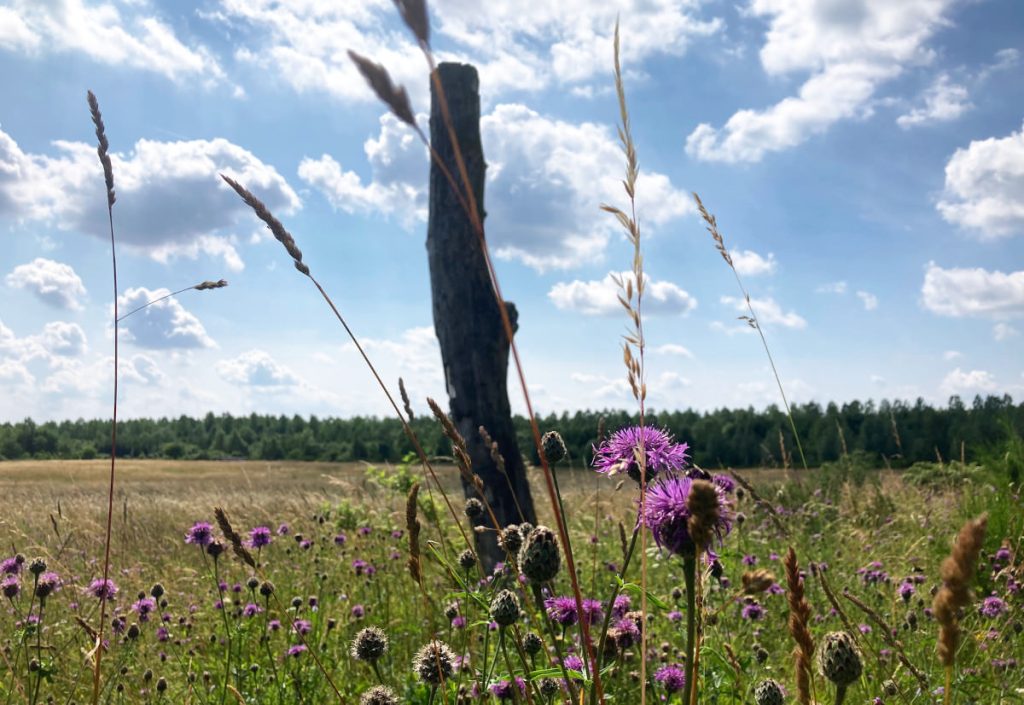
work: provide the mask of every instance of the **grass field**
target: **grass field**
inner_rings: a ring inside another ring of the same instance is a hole
[[[427,501],[421,503],[423,588],[408,577],[405,496],[358,464],[130,461],[120,463],[114,516],[111,575],[121,591],[113,602],[102,702],[288,703],[355,702],[380,678],[408,703],[452,702],[464,697],[512,699],[501,686],[513,673],[529,677],[533,702],[561,702],[560,689],[545,697],[538,684],[560,674],[559,662],[574,667],[575,626],[546,621],[512,572],[478,583],[455,565],[462,538],[440,508],[440,529],[426,521]],[[748,471],[761,502],[742,492],[735,509],[744,515],[720,549],[717,567],[702,571],[705,624],[701,662],[702,702],[758,703],[756,686],[771,677],[794,693],[785,572],[781,558],[792,545],[802,565],[825,563],[838,609],[832,605],[815,573],[804,573],[815,640],[836,629],[854,633],[863,671],[850,686],[847,703],[940,703],[945,674],[935,655],[938,627],[930,615],[931,592],[961,521],[984,508],[989,511],[989,529],[972,604],[963,612],[964,629],[953,685],[958,703],[997,704],[1022,702],[1019,541],[1023,530],[1019,498],[979,484],[966,493],[906,486],[897,475],[873,473],[864,484],[829,489],[812,474]],[[92,693],[86,657],[99,606],[88,587],[100,574],[108,465],[101,461],[0,463],[0,489],[8,507],[0,520],[0,538],[12,556],[41,557],[62,584],[41,606],[32,596],[33,576],[22,568],[20,590],[0,615],[6,662],[0,692],[7,702],[86,702]],[[576,471],[559,478],[585,597],[607,599],[623,560],[619,523],[630,533],[636,489],[591,472]],[[650,696],[679,700],[666,671],[683,661],[685,595],[682,562],[650,544],[647,551]],[[258,525],[271,528],[271,545],[252,550],[260,564],[256,572],[226,552],[216,560],[183,539],[195,521],[213,521],[214,506],[224,507],[240,534]],[[638,702],[639,645],[619,629],[603,684],[616,703]],[[520,660],[488,617],[488,607],[500,587],[516,590],[523,612],[506,639],[520,644],[532,630],[542,637],[546,652]],[[412,657],[435,634],[467,659],[437,692],[414,674]],[[391,646],[375,669],[349,655],[351,640],[367,625],[382,627]],[[770,570],[771,589],[748,595],[739,590],[742,574]],[[836,702],[828,680],[816,674],[817,703]],[[564,570],[548,586],[549,598],[568,594]],[[453,467],[440,470],[452,498],[460,497]],[[641,605],[637,588],[627,586],[624,613]],[[551,516],[542,494],[534,489],[541,516]],[[624,578],[631,585],[639,580],[636,560]],[[872,617],[843,595],[845,590],[865,604]],[[274,583],[274,595],[260,595],[265,580]],[[156,583],[164,588],[158,598],[147,598]],[[983,601],[990,591],[1000,603]]]

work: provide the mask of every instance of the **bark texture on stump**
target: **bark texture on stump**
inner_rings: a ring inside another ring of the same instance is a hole
[[[435,330],[439,340],[449,399],[449,413],[456,427],[466,440],[475,473],[481,477],[491,506],[502,525],[537,521],[511,416],[507,387],[509,347],[477,234],[442,171],[432,161],[430,173],[429,212],[427,243]],[[479,78],[474,66],[443,62],[437,68],[474,194],[483,219],[485,163],[480,134]],[[430,136],[432,145],[462,188],[462,184],[436,90],[432,81]],[[493,531],[476,535],[478,555],[488,568],[503,559]],[[478,431],[479,426],[485,426],[505,458],[508,480],[500,473]],[[514,329],[518,316],[513,304],[506,302]],[[463,480],[466,497],[476,496],[476,491]],[[489,518],[478,521],[489,526]]]

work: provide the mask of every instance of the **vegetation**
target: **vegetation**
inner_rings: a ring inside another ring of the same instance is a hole
[[[976,397],[970,406],[954,396],[946,408],[934,408],[919,400],[914,406],[903,402],[854,402],[824,407],[814,403],[793,406],[793,416],[811,467],[839,460],[845,452],[864,451],[873,466],[908,467],[916,462],[961,459],[961,444],[965,461],[1000,460],[991,455],[1012,449],[1008,441],[1024,435],[1024,403],[1015,404],[1009,397]],[[118,456],[135,458],[202,459],[232,458],[293,460],[396,462],[413,450],[398,420],[387,418],[312,418],[256,415],[240,416],[208,414],[203,419],[138,419],[119,422]],[[745,409],[708,411],[646,412],[645,423],[665,428],[687,443],[696,462],[705,467],[778,467],[799,464],[788,421],[777,407],[764,410]],[[0,424],[0,457],[8,459],[88,458],[110,455],[109,420],[41,422],[27,421]],[[543,428],[560,430],[576,468],[589,465],[601,417],[610,429],[637,423],[637,416],[620,410],[551,415],[538,419]],[[441,430],[431,419],[416,419],[412,424],[428,454],[446,456],[452,451]],[[529,450],[531,463],[539,463],[526,419],[515,418],[521,447]]]

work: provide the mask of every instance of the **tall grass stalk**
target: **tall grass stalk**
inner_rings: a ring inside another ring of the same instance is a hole
[[[731,255],[725,245],[724,240],[718,229],[715,216],[708,211],[703,204],[698,194],[693,194],[698,210],[716,244],[716,248],[733,273],[744,299],[749,314],[741,317],[751,328],[757,331],[765,351],[775,380],[780,393],[801,460],[803,468],[807,470],[808,466],[799,434],[797,430],[791,408],[787,398],[775,363],[761,325],[752,304],[750,296],[745,287],[735,266]]]
[[[198,284],[186,287],[151,300],[139,306],[116,319],[118,322],[122,321],[134,314],[162,301],[179,295],[187,291],[194,290],[200,291],[223,288],[228,285],[227,280],[222,279],[215,281],[204,281]]]
[[[97,99],[90,89],[86,95],[98,143],[97,154],[103,168],[106,188],[108,217],[111,251],[113,292],[113,392],[109,483],[104,545],[103,580],[106,586],[109,578],[110,556],[117,444],[118,380],[119,355],[118,304],[118,287],[116,245],[112,213],[112,208],[116,200],[111,159],[109,155],[109,144]],[[100,697],[101,673],[101,664],[103,649],[103,635],[106,619],[106,596],[100,599],[100,615],[95,644],[92,654],[94,660],[92,704],[97,705]]]

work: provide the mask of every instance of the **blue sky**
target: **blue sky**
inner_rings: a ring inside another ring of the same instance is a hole
[[[740,292],[693,209],[691,190],[715,213],[755,305],[790,397],[799,401],[898,398],[944,404],[951,394],[1024,394],[1024,12],[1017,0],[742,0],[738,3],[694,0],[569,0],[523,8],[520,2],[448,0],[430,5],[434,48],[439,59],[469,61],[481,69],[484,150],[488,159],[487,228],[505,295],[520,308],[519,343],[537,409],[632,408],[619,348],[625,324],[608,274],[630,269],[631,247],[599,203],[624,204],[611,70],[614,18],[621,17],[624,72],[641,168],[638,201],[650,295],[647,322],[650,405],[657,408],[763,406],[778,401],[760,342],[739,320]],[[114,154],[121,309],[205,279],[228,279],[226,290],[186,293],[127,320],[122,333],[122,415],[159,416],[227,411],[341,415],[386,413],[385,401],[311,285],[216,174],[229,172],[265,200],[286,225],[389,382],[403,375],[417,406],[444,393],[432,321],[425,249],[427,160],[417,139],[378,104],[345,55],[352,48],[386,65],[421,114],[429,111],[426,65],[389,0],[320,2],[310,0],[0,0],[0,239],[0,419],[97,417],[109,414],[112,292],[103,185],[84,93],[91,88],[100,100]]]

